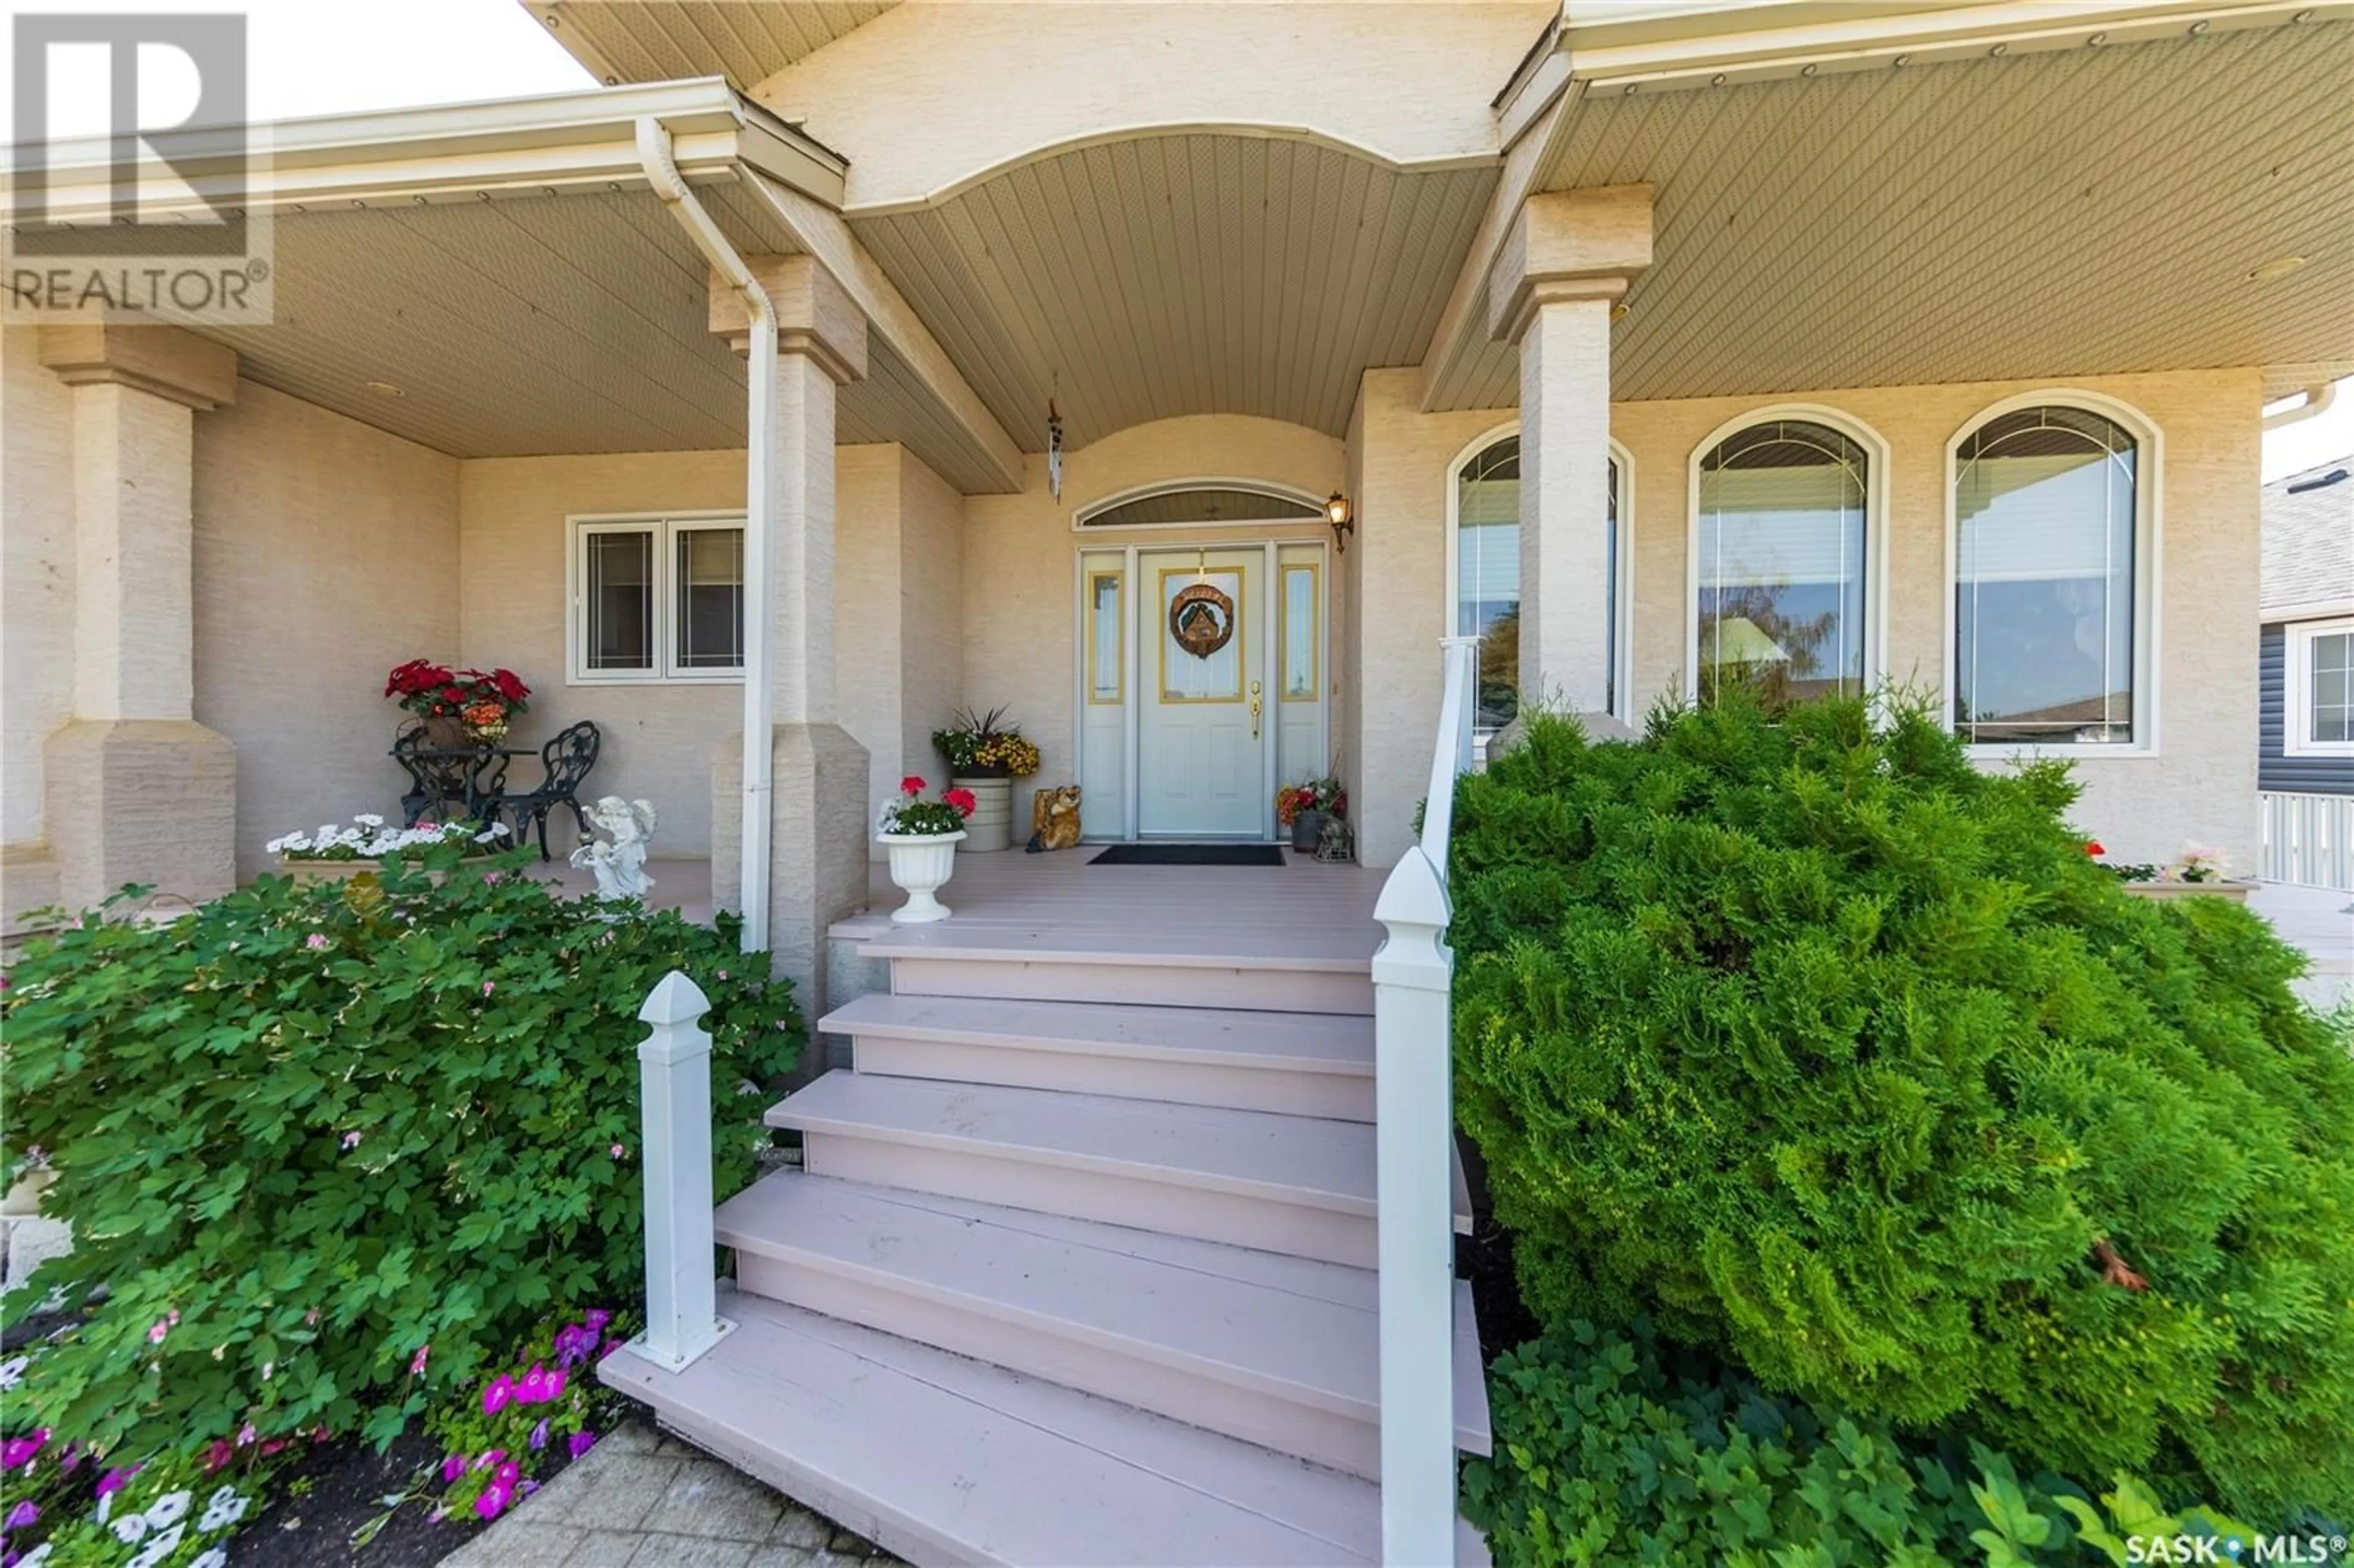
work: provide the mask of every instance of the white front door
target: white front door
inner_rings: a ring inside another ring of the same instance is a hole
[[[1261,839],[1272,830],[1272,799],[1267,611],[1268,548],[1250,545],[1235,549],[1140,550],[1136,558],[1142,609],[1139,630],[1139,828],[1143,834]]]

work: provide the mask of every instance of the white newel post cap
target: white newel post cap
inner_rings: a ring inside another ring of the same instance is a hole
[[[709,1010],[710,1002],[699,987],[684,971],[672,970],[657,984],[639,1012],[639,1020],[653,1027],[652,1034],[637,1047],[642,1063],[668,1064],[710,1054],[712,1043],[708,1034],[695,1024]]]

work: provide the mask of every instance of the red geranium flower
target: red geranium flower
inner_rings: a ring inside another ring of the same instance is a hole
[[[926,786],[926,780],[920,777],[911,775],[903,778],[899,784],[903,793],[911,796],[918,794]]]
[[[953,787],[944,792],[942,798],[945,802],[953,808],[963,817],[970,817],[977,808],[977,798],[970,790]]]
[[[2097,840],[2086,842],[2084,846],[2084,852],[2088,856],[2100,856],[2106,853],[2105,846]]]

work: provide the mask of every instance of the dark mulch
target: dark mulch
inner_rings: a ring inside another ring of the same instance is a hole
[[[349,1439],[323,1444],[270,1480],[270,1504],[237,1535],[228,1548],[231,1568],[430,1568],[488,1526],[470,1514],[431,1523],[432,1498],[440,1489],[431,1471],[444,1457],[440,1447],[421,1434],[410,1431],[380,1455],[370,1445]],[[352,1544],[353,1532],[388,1510],[384,1498],[417,1490],[429,1479],[432,1489],[392,1510],[390,1520],[365,1547]],[[571,1461],[557,1445],[550,1445],[537,1479],[546,1485]]]
[[[1473,1213],[1472,1234],[1456,1238],[1457,1274],[1471,1283],[1484,1363],[1492,1363],[1500,1354],[1539,1336],[1540,1325],[1522,1302],[1514,1270],[1513,1236],[1494,1221],[1490,1209],[1484,1163],[1474,1142],[1459,1134],[1457,1140],[1465,1171]]]

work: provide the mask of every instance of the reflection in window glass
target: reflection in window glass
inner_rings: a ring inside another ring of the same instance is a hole
[[[1698,494],[1697,685],[1703,702],[1729,683],[1745,683],[1773,704],[1861,691],[1865,668],[1866,455],[1857,443],[1829,427],[1801,420],[1775,420],[1746,429],[1720,444],[1702,460]]]
[[[2313,687],[2310,720],[2310,738],[2317,742],[2354,742],[2354,631],[2317,635],[2311,640],[2310,652]]]
[[[1097,573],[1089,577],[1089,639],[1088,702],[1117,705],[1122,700],[1121,608],[1121,576],[1117,573]]]
[[[1283,667],[1282,699],[1288,701],[1315,701],[1318,694],[1316,606],[1318,571],[1311,566],[1286,566],[1282,578],[1284,594],[1282,647]]]
[[[2042,407],[2000,416],[1971,433],[1957,449],[1955,726],[1964,741],[1980,744],[2081,743],[2129,744],[2133,741],[2137,448],[2133,438],[2110,419],[2077,408]]]
[[[650,670],[653,668],[653,533],[650,530],[599,531],[584,535],[585,598],[588,614],[588,667],[592,670]]]
[[[1519,555],[1520,445],[1517,437],[1507,437],[1484,450],[1461,467],[1457,482],[1456,636],[1479,636],[1475,728],[1486,733],[1508,725],[1517,713],[1519,690],[1520,558]]]
[[[676,533],[677,664],[680,669],[739,669],[743,662],[743,533],[739,527],[682,529]]]

